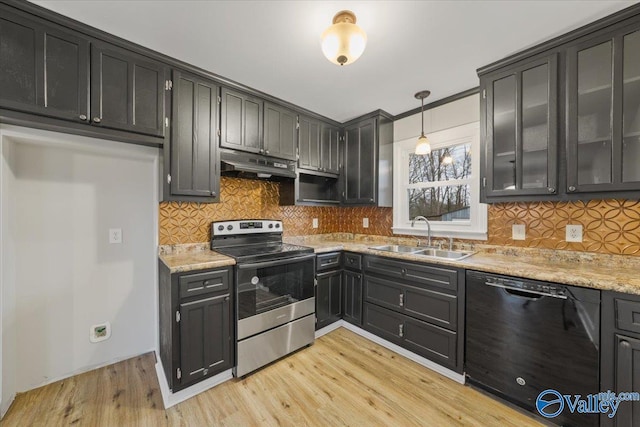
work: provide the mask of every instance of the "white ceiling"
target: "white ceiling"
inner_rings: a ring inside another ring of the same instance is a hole
[[[604,1],[307,1],[165,1],[43,0],[35,3],[108,32],[221,75],[341,122],[380,108],[394,115],[418,107],[419,103],[413,96],[418,90],[429,89],[432,93],[426,104],[479,85],[475,69],[614,12],[637,2],[612,0]],[[351,65],[339,68],[324,58],[320,48],[320,35],[331,23],[333,15],[342,8],[356,12],[358,23],[367,33],[368,45],[362,57]]]

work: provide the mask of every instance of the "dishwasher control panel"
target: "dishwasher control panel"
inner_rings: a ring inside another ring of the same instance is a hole
[[[543,282],[530,281],[526,280],[520,280],[508,278],[486,275],[485,277],[487,285],[499,287],[507,289],[518,290],[525,292],[529,292],[541,295],[555,296],[561,298],[566,296],[567,292],[565,287]]]

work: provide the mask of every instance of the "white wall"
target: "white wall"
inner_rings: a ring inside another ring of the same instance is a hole
[[[429,110],[425,110],[424,117],[425,132],[426,134],[470,123],[479,121],[480,111],[480,103],[479,94],[476,94],[451,102]],[[394,141],[400,141],[420,136],[421,127],[421,115],[420,113],[398,120],[394,122]]]
[[[1,134],[4,162],[2,197],[3,210],[2,260],[14,267],[14,277],[3,268],[2,285],[3,406],[13,391],[21,392],[55,380],[155,349],[157,330],[157,271],[158,149],[46,132],[5,127]],[[89,343],[90,326],[105,321],[112,322],[112,338],[99,343]],[[123,244],[108,244],[108,228],[122,228]],[[6,376],[7,371],[15,372],[15,384]],[[15,332],[17,339],[13,339],[7,332]]]

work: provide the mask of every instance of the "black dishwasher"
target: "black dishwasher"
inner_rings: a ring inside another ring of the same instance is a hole
[[[538,415],[535,401],[541,392],[551,389],[562,395],[579,395],[583,397],[599,393],[599,345],[600,291],[596,290],[471,271],[466,272],[466,326],[465,371],[467,382],[492,393]],[[599,415],[571,412],[566,404],[560,400],[555,407],[561,413],[548,421],[565,426],[599,426]],[[554,411],[553,405],[549,410]]]

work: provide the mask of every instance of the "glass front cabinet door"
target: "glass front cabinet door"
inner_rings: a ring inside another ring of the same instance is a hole
[[[482,178],[484,198],[503,197],[522,195],[552,195],[557,193],[557,164],[558,100],[557,53],[549,56],[483,76],[481,85],[486,121],[485,141],[484,148],[485,166]]]
[[[631,27],[592,38],[568,50],[567,63],[568,116],[567,121],[567,193],[640,190],[640,35],[636,24],[635,29]]]

